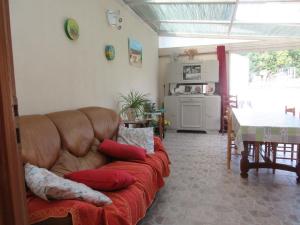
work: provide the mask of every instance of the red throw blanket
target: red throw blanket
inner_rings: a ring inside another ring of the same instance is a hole
[[[163,177],[169,176],[170,171],[169,166],[170,162],[167,154],[161,141],[158,137],[154,137],[155,149],[155,154],[147,156],[146,161],[115,161],[104,166],[101,168],[112,168],[124,170],[132,174],[137,178],[137,182],[125,189],[115,192],[102,192],[110,197],[113,202],[111,205],[101,207],[97,207],[89,203],[77,200],[68,200],[46,201],[32,195],[27,196],[30,223],[36,223],[47,219],[51,217],[65,217],[70,213],[72,217],[73,225],[132,225],[137,223],[144,215],[154,199],[156,193],[164,184]]]

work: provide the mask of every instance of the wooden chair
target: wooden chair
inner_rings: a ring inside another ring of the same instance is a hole
[[[284,157],[279,157],[277,158],[284,159],[290,159],[292,162],[294,159],[294,152],[295,148],[293,144],[279,144],[277,148],[277,152],[283,152]],[[295,111],[296,113],[295,107],[290,107],[290,108],[286,106],[285,107],[285,114],[290,113],[294,116],[295,116]],[[286,158],[285,156],[287,152],[290,152],[291,154],[290,158]],[[300,118],[300,114],[299,112],[299,116]]]
[[[225,105],[230,106],[232,108],[238,108],[238,100],[237,95],[228,95],[228,96],[224,98],[224,101]]]
[[[227,112],[229,108],[238,108],[238,100],[237,95],[230,95],[226,96],[223,96],[223,112],[224,114],[222,118],[222,135],[226,132],[228,124],[227,117]]]
[[[233,129],[232,120],[232,113],[231,108],[228,108],[227,113],[226,111],[227,123],[227,169],[230,169],[231,167],[231,161],[232,149],[236,149],[236,145],[234,144],[235,136]]]
[[[295,107],[289,108],[286,106],[285,107],[285,114],[290,113],[294,114],[292,115],[295,116]],[[300,114],[299,115],[300,117]]]

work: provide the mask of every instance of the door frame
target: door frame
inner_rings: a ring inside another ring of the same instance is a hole
[[[26,202],[25,185],[24,180],[23,169],[20,151],[20,146],[18,146],[17,141],[18,133],[16,129],[17,125],[17,113],[18,115],[17,105],[14,76],[13,63],[12,46],[10,25],[9,6],[8,0],[0,0],[0,169],[1,173],[0,180],[0,185],[1,189],[0,194],[0,224],[21,225],[28,225]]]

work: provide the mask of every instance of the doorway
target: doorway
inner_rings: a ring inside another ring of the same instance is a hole
[[[254,109],[260,109],[266,111],[280,111],[284,112],[285,106],[292,107],[296,107],[297,113],[298,114],[300,107],[300,103],[297,98],[300,94],[300,49],[296,50],[264,51],[259,51],[236,53],[230,53],[230,93],[233,94],[238,95],[239,107],[241,108],[250,107]]]
[[[1,172],[0,181],[0,185],[1,189],[0,194],[0,224],[19,225],[27,225],[27,217],[23,171],[20,152],[18,148],[16,124],[17,119],[14,114],[17,114],[17,105],[15,87],[14,81],[13,62],[11,40],[8,0],[0,0],[0,168]]]

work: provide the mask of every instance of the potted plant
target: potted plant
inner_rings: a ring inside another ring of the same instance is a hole
[[[139,116],[142,115],[144,110],[144,105],[149,101],[147,98],[148,94],[143,94],[137,91],[134,91],[132,90],[126,95],[121,94],[120,97],[120,103],[122,104],[120,114],[123,115],[127,115],[127,119],[131,121],[134,121],[138,115]]]

